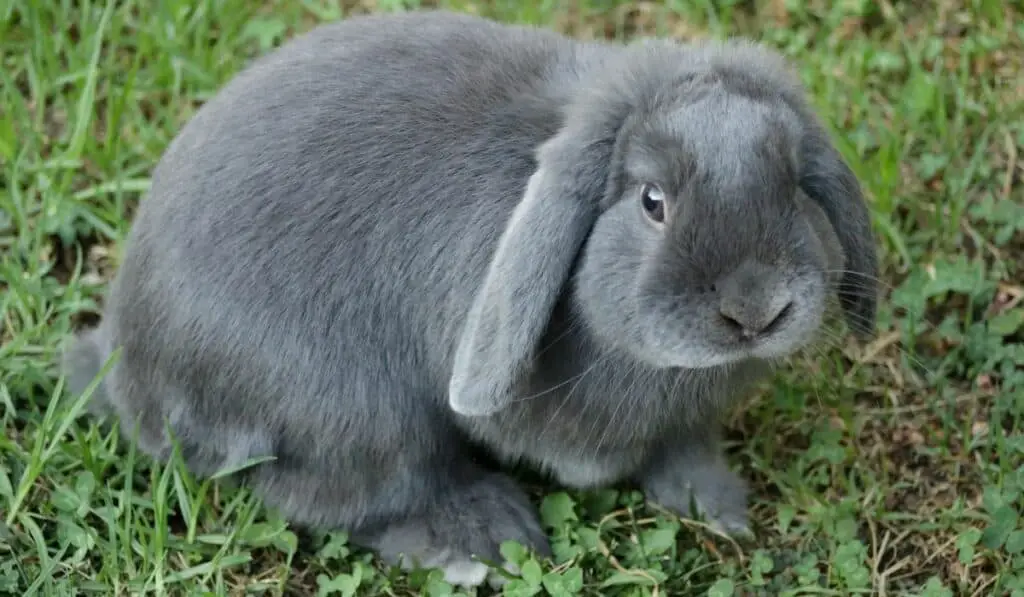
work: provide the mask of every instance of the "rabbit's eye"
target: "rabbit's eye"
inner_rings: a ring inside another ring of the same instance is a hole
[[[657,185],[650,183],[645,183],[641,190],[641,203],[645,213],[653,221],[659,224],[663,222],[665,215],[664,196],[663,192]]]

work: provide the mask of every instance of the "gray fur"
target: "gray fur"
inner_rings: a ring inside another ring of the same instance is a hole
[[[181,443],[188,466],[202,475],[261,455],[276,458],[238,474],[294,523],[342,529],[393,562],[405,557],[443,568],[452,580],[478,585],[485,570],[472,556],[499,560],[499,542],[513,538],[546,554],[549,547],[525,494],[506,477],[471,461],[469,446],[483,445],[505,462],[527,462],[574,488],[637,481],[652,499],[686,515],[693,497],[701,511],[729,533],[747,529],[745,484],[726,467],[717,443],[717,417],[777,360],[811,341],[834,287],[858,330],[869,333],[874,316],[875,253],[867,211],[855,179],[826,137],[781,56],[743,41],[687,47],[657,40],[625,45],[573,41],[550,32],[437,11],[362,17],[320,27],[253,63],[205,105],[167,148],[137,216],[98,331],[87,332],[66,355],[72,389],[82,389],[113,345],[125,349],[100,393],[124,424],[138,420],[145,451],[166,458],[165,420]],[[665,192],[667,217],[661,226],[647,220],[638,197],[643,182],[656,182]],[[761,336],[742,333],[766,325],[792,300],[788,312]]]

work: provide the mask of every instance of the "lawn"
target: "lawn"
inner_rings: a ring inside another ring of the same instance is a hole
[[[555,562],[537,562],[512,549],[524,572],[503,589],[507,595],[691,596],[763,595],[1024,596],[1024,153],[1024,5],[993,0],[896,1],[668,0],[664,2],[453,0],[440,5],[564,30],[580,37],[654,35],[688,38],[748,35],[782,49],[796,64],[870,199],[884,260],[885,291],[877,340],[865,345],[836,335],[804,352],[737,410],[728,422],[731,460],[755,486],[756,540],[737,544],[644,504],[640,494],[611,490],[581,494],[541,487],[536,498],[556,550]],[[136,202],[144,196],[150,170],[173,135],[203,101],[253,56],[316,24],[358,12],[414,7],[417,2],[294,0],[121,1],[107,4],[89,0],[10,0],[0,4],[0,165],[0,339],[0,595],[458,595],[434,574],[389,571],[339,533],[318,535],[292,530],[244,490],[189,476],[178,463],[155,464],[82,416],[83,399],[65,393],[53,362],[69,329],[94,322]]]

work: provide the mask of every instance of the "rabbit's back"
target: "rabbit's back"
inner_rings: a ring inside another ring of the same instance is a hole
[[[140,208],[103,318],[106,332],[125,352],[111,383],[132,416],[141,414],[156,437],[162,416],[204,422],[214,434],[219,426],[261,430],[253,444],[282,458],[325,450],[323,436],[338,437],[357,429],[374,430],[376,446],[358,439],[331,443],[325,462],[342,454],[358,468],[395,466],[373,458],[391,452],[378,446],[432,441],[447,423],[441,412],[456,337],[495,244],[534,167],[533,149],[559,125],[549,81],[569,74],[574,46],[547,32],[498,26],[469,16],[421,13],[404,17],[374,17],[324,26],[252,65],[201,108],[170,146],[154,173],[151,192]]]

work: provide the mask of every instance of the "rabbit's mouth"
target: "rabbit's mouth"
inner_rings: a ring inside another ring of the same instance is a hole
[[[802,298],[784,306],[764,325],[746,327],[722,317],[717,311],[683,322],[679,325],[665,325],[663,319],[646,327],[641,358],[656,367],[694,369],[706,369],[727,366],[752,360],[772,361],[786,358],[812,342],[823,317],[823,311],[815,301]]]

